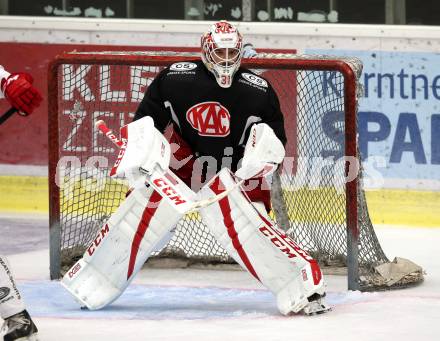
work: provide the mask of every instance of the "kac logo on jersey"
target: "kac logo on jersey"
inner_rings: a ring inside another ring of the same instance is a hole
[[[246,80],[251,83],[260,87],[264,87],[267,88],[268,86],[268,85],[267,81],[262,78],[257,76],[253,74],[247,73],[242,73],[241,76]]]
[[[194,69],[197,68],[197,64],[189,62],[177,62],[179,63],[175,63],[170,66],[170,71],[189,71]]]
[[[223,137],[229,135],[230,131],[230,115],[228,110],[218,102],[204,102],[192,106],[186,113],[186,118],[193,128],[197,130],[200,136]]]

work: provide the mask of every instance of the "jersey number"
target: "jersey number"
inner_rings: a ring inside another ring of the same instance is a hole
[[[230,76],[226,75],[223,75],[221,78],[221,84],[229,84],[230,82]]]

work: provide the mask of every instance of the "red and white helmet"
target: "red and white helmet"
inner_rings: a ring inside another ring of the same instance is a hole
[[[232,85],[233,76],[240,66],[242,55],[242,48],[243,44],[241,35],[235,26],[226,21],[223,20],[214,24],[210,27],[209,31],[202,35],[201,40],[202,55],[202,60],[209,71],[213,73],[219,85],[224,88],[228,88]]]

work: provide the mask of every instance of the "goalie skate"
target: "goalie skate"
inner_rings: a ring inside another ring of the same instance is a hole
[[[325,313],[331,310],[331,307],[326,303],[324,295],[314,294],[308,298],[309,302],[303,309],[302,312],[306,315],[310,316],[311,315],[315,315]]]

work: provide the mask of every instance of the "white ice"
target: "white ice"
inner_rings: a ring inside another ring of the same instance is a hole
[[[83,310],[56,281],[49,281],[48,227],[46,218],[6,216],[0,216],[0,233],[2,237],[0,253],[7,254],[28,307],[40,331],[40,340],[74,341],[151,340],[217,340],[221,341],[250,340],[254,341],[289,340],[336,340],[388,340],[393,341],[440,340],[440,228],[414,228],[379,226],[376,231],[387,256],[391,259],[397,256],[407,258],[422,266],[427,272],[424,283],[416,287],[397,291],[372,293],[350,292],[346,290],[346,278],[341,276],[327,276],[328,288],[328,301],[334,309],[329,313],[312,317],[299,316],[283,317],[277,312],[274,297],[250,276],[242,271],[189,270],[183,269],[144,269],[124,294],[108,308],[94,312]]]

